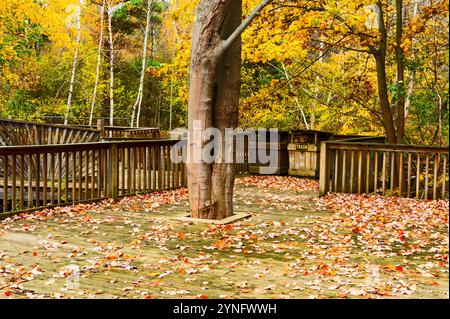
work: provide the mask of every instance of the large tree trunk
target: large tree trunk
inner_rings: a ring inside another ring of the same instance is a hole
[[[241,46],[240,35],[261,10],[272,1],[265,0],[260,3],[240,25],[242,5],[241,0],[201,0],[198,7],[192,35],[188,116],[188,128],[189,132],[187,168],[188,184],[191,217],[213,219],[221,219],[229,216],[233,213],[232,200],[234,181],[234,164],[224,162],[223,154],[217,154],[214,163],[207,163],[202,158],[202,152],[211,140],[210,136],[203,136],[207,129],[215,127],[224,132],[225,128],[235,128],[237,124],[237,116],[240,86],[240,52]]]
[[[239,98],[240,94],[241,76],[241,38],[239,37],[223,54],[216,79],[216,95],[214,99],[213,111],[213,125],[220,130],[222,136],[225,136],[225,128],[236,128],[238,123]],[[233,195],[235,172],[235,165],[231,163],[225,163],[224,152],[222,152],[217,159],[212,168],[211,193],[211,209],[209,213],[209,218],[222,219],[227,217],[233,215]],[[222,28],[221,33],[222,40],[228,38],[232,33],[241,23],[242,11],[242,0],[233,0],[229,9]],[[225,149],[225,141],[222,139],[222,149]]]
[[[188,159],[186,164],[188,181],[188,187],[191,216],[197,218],[208,218],[211,204],[211,165],[203,162],[201,158],[201,154],[203,147],[207,144],[208,140],[204,139],[201,135],[206,129],[212,127],[212,112],[216,66],[215,50],[218,44],[218,39],[215,32],[220,29],[221,20],[223,20],[224,11],[224,4],[217,1],[211,1],[205,0],[200,2],[197,12],[196,20],[193,30],[191,49],[190,81],[189,92],[188,117],[188,129],[190,138],[188,148]]]

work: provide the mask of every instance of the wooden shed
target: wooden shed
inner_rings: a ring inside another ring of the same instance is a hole
[[[264,146],[267,155],[272,154],[276,160],[271,159],[268,163],[262,163],[261,159],[256,155],[256,162],[251,164],[250,160],[248,164],[248,169],[249,173],[253,174],[270,175],[285,175],[288,173],[289,163],[288,151],[287,148],[289,140],[289,131],[278,131],[278,142],[269,142],[269,134],[267,130],[266,139]],[[258,133],[257,135],[257,141],[253,142],[249,141],[248,146],[248,150],[249,154],[258,154],[258,141]]]
[[[289,142],[288,146],[289,158],[289,175],[308,177],[319,177],[320,151],[320,142],[329,140],[332,136],[332,133],[313,130],[299,130],[289,132]]]

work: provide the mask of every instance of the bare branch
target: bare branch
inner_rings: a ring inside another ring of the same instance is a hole
[[[231,46],[236,39],[241,35],[250,24],[259,14],[266,6],[273,2],[273,0],[263,0],[258,4],[246,18],[234,32],[225,40],[224,40],[218,48],[216,52],[219,56],[220,55]]]

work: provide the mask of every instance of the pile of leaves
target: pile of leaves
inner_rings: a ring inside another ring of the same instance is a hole
[[[283,191],[307,192],[308,191],[319,191],[319,184],[317,180],[306,178],[299,178],[288,176],[250,176],[246,177],[236,178],[236,185],[249,186],[253,186],[263,188],[273,189]]]
[[[449,202],[444,200],[430,201],[373,195],[339,194],[330,194],[318,200],[322,204],[336,212],[332,218],[332,227],[344,228],[357,235],[356,239],[358,244],[368,253],[383,256],[391,251],[393,246],[398,249],[397,255],[407,256],[419,253],[431,253],[436,260],[441,260],[447,263],[448,259]]]

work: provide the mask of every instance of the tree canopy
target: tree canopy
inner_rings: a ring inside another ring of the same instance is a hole
[[[386,135],[386,112],[388,107],[396,135],[404,117],[405,143],[448,144],[448,2],[431,0],[376,1],[358,0],[342,0],[298,1],[280,0],[272,3],[256,18],[242,36],[242,80],[239,124],[244,127],[276,127],[280,129],[317,129],[346,134]],[[96,76],[98,47],[101,28],[101,14],[108,15],[109,10],[101,11],[102,0],[12,0],[0,2],[0,115],[24,119],[43,120],[65,114],[75,50],[77,43],[77,12],[80,12],[80,40],[69,119],[70,123],[88,124]],[[158,126],[164,129],[187,125],[190,42],[197,1],[178,0],[168,1],[153,0],[148,38],[140,118],[140,126]],[[111,7],[113,49],[114,53],[114,110],[115,124],[129,125],[139,90],[148,1],[139,0],[119,1],[107,0],[106,5]],[[110,109],[110,80],[109,76],[110,46],[105,21],[98,86],[95,98],[94,117],[108,117]],[[378,73],[380,64],[385,66],[385,86],[387,108],[383,105]],[[258,4],[259,0],[244,0],[243,4],[244,18]],[[381,46],[386,55],[382,63],[376,57]],[[397,20],[399,1],[402,21]],[[399,76],[399,64],[403,69],[403,76]]]

